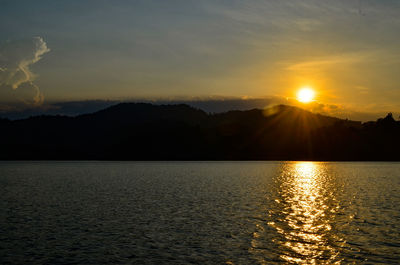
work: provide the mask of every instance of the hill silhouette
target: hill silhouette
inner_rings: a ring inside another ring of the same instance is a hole
[[[60,160],[64,159],[133,160],[400,160],[398,136],[400,132],[400,122],[394,120],[391,114],[377,121],[364,123],[336,118],[313,113],[296,107],[281,105],[264,110],[256,109],[245,111],[231,111],[224,113],[212,114],[184,105],[155,105],[144,103],[120,103],[100,111],[75,117],[59,116],[38,116],[20,120],[0,119],[0,130],[1,138],[0,159],[6,160],[31,159]]]

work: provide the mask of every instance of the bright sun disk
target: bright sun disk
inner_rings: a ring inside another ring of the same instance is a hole
[[[314,98],[315,92],[310,88],[303,88],[298,91],[297,96],[298,101],[305,103],[307,103],[311,102]]]

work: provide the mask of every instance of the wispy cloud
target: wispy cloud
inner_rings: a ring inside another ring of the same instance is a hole
[[[37,105],[43,103],[44,97],[37,85],[33,83],[36,77],[34,73],[30,70],[30,66],[40,60],[44,54],[50,51],[45,41],[40,37],[33,37],[33,38],[14,41],[7,41],[0,46],[0,89],[10,89],[16,90],[22,85],[30,87],[35,93],[33,97],[33,103]]]
[[[292,62],[284,63],[286,66],[285,70],[296,71],[302,71],[318,69],[341,65],[346,65],[359,63],[363,63],[375,60],[379,52],[361,52],[341,54],[322,57],[313,58],[309,60],[306,60],[298,62]]]

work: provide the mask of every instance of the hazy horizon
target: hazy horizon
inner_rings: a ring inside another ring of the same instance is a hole
[[[202,110],[208,113],[221,113],[234,110],[244,111],[254,109],[266,109],[278,105],[285,105],[297,107],[319,114],[345,119],[365,122],[374,121],[385,116],[390,112],[397,119],[399,113],[388,110],[383,110],[379,112],[358,112],[350,109],[336,108],[332,108],[327,111],[325,105],[317,102],[305,105],[293,100],[275,97],[263,98],[236,98],[232,97],[228,98],[215,97],[211,98],[187,98],[143,99],[107,100],[91,100],[71,101],[47,102],[39,106],[28,106],[21,104],[14,104],[12,108],[0,110],[0,118],[17,119],[27,118],[32,116],[43,115],[59,115],[74,116],[91,113],[101,110],[120,103],[149,103],[157,105],[166,104],[185,104]]]

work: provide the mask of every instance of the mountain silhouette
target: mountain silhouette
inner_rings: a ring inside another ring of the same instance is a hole
[[[296,107],[281,105],[264,110],[256,109],[245,111],[232,111],[216,114],[209,114],[201,110],[183,104],[177,105],[155,105],[144,103],[121,103],[97,112],[74,117],[60,116],[38,116],[20,120],[0,119],[0,130],[1,138],[0,159],[7,160],[29,159],[36,160],[70,159],[105,160],[396,160],[400,160],[398,136],[400,132],[400,122],[394,120],[391,114],[377,121],[364,123],[316,114]]]

